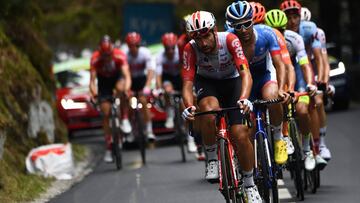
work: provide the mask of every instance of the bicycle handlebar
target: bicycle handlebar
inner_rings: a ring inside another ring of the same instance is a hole
[[[252,101],[253,105],[268,105],[282,102],[284,100],[281,98],[277,98],[279,99],[264,100],[255,100],[253,103]]]

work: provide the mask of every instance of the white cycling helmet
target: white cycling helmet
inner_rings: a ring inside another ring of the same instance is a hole
[[[207,33],[215,27],[215,23],[216,21],[214,16],[212,13],[205,11],[198,11],[194,13],[190,15],[191,16],[187,18],[186,23],[186,30],[189,34],[191,38],[195,38],[191,36],[191,33],[196,33],[201,35]]]
[[[309,9],[305,7],[302,7],[301,10],[301,20],[310,21],[311,17],[311,13]]]

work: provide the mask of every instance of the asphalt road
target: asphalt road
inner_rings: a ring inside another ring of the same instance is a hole
[[[114,164],[99,163],[91,174],[70,190],[52,200],[51,203],[96,203],[100,202],[137,203],[206,203],[225,202],[216,184],[210,184],[204,181],[204,163],[196,161],[192,154],[188,154],[189,161],[185,163],[180,163],[180,152],[178,147],[169,145],[147,150],[148,162],[147,166],[141,166],[139,151],[125,151],[125,168],[121,171],[116,171]],[[333,157],[329,164],[321,174],[321,185],[316,194],[305,193],[305,202],[337,202],[355,203],[360,202],[360,156],[360,105],[353,105],[348,111],[340,112],[333,112],[328,114],[328,125],[327,144],[332,151]],[[279,182],[280,202],[294,202],[295,191],[289,178],[288,172],[284,172],[284,180]],[[90,135],[92,136],[80,137],[75,141],[90,145],[101,145],[103,141],[100,136]]]

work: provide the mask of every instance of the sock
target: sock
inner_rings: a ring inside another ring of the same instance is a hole
[[[245,188],[254,186],[255,184],[254,185],[253,173],[253,169],[249,171],[243,171],[244,181],[244,186]]]
[[[209,161],[214,160],[218,160],[217,153],[217,144],[213,144],[215,145],[209,145],[211,146],[205,145],[205,152],[207,156],[207,160]]]
[[[319,139],[315,139],[314,137],[314,142],[315,148],[314,146],[315,150],[315,154],[319,154]]]
[[[275,126],[274,129],[274,140],[278,140],[282,139],[283,135],[282,134],[282,122],[279,126]]]
[[[152,132],[152,122],[150,121],[146,123],[146,132]]]
[[[112,148],[112,135],[110,134],[106,134],[108,135],[105,135],[106,148],[107,150],[111,150]]]
[[[172,118],[172,120],[175,116],[175,112],[173,107],[168,107],[167,106],[166,111],[168,118]]]
[[[303,151],[308,152],[306,151],[310,151],[310,143],[311,133],[307,133],[309,134],[302,136],[304,137],[303,140]]]
[[[321,128],[320,129],[320,141],[319,146],[322,147],[326,147],[325,141],[326,129],[328,127],[325,126]]]

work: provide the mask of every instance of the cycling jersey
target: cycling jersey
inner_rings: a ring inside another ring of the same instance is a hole
[[[126,56],[121,50],[114,48],[112,54],[112,59],[109,63],[105,63],[101,56],[100,52],[99,51],[95,51],[92,55],[90,63],[90,71],[96,71],[97,75],[98,76],[107,77],[111,77],[122,71],[122,66],[127,64],[127,58]]]
[[[185,46],[183,56],[183,79],[193,81],[195,74],[197,74],[205,78],[220,79],[227,79],[232,78],[239,77],[239,69],[248,68],[248,64],[242,49],[241,44],[238,38],[233,34],[225,32],[217,32],[217,42],[218,52],[214,54],[205,54],[199,49],[194,40],[192,40]]]
[[[315,37],[321,44],[321,49],[322,53],[327,53],[326,42],[326,37],[324,32],[321,28],[317,28],[317,33],[316,31]]]
[[[299,33],[303,38],[305,45],[305,47],[310,48],[321,48],[321,44],[319,40],[316,37],[317,27],[315,23],[311,21],[301,21],[299,27]]]
[[[139,47],[138,53],[135,57],[131,55],[129,50],[128,49],[126,53],[128,60],[131,76],[132,78],[136,78],[146,76],[146,71],[149,70],[155,70],[155,65],[154,61],[151,56],[150,50],[148,48],[144,47]]]
[[[179,58],[182,59],[183,57],[183,52],[184,48],[186,45],[190,40],[188,36],[186,35],[188,34],[183,33],[185,34],[180,35],[179,39],[178,37],[177,47],[178,45],[179,54]],[[179,61],[182,62],[182,60]]]
[[[166,74],[174,76],[178,76],[180,75],[179,58],[179,51],[176,45],[174,56],[172,60],[169,60],[166,56],[165,49],[162,50],[156,57],[156,74],[159,75]]]
[[[291,60],[289,52],[287,48],[285,39],[282,33],[278,30],[274,28],[275,29],[273,29],[277,37],[278,42],[280,47],[281,53],[281,55],[283,63],[287,65],[292,63]]]
[[[305,48],[304,42],[302,36],[297,33],[293,31],[289,30],[285,30],[284,34],[286,42],[287,47],[291,57],[294,61],[296,57],[297,62],[301,65],[308,64],[309,62],[307,54]]]

